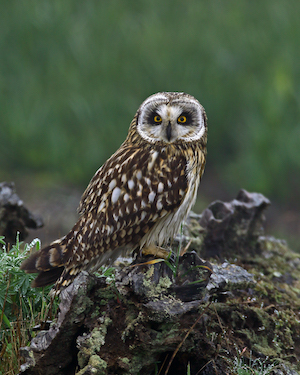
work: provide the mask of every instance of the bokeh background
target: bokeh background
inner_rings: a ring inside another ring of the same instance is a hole
[[[15,1],[0,1],[0,180],[15,181],[17,191],[31,210],[43,216],[46,226],[38,235],[47,243],[70,229],[76,217],[76,209],[82,192],[97,169],[119,146],[125,139],[130,121],[143,100],[152,93],[160,91],[185,91],[195,96],[205,107],[209,122],[208,161],[195,210],[199,211],[214,199],[233,199],[241,188],[265,194],[273,203],[268,218],[269,232],[288,238],[294,248],[299,249],[300,215],[300,29],[300,1],[272,0],[255,1],[243,0],[186,0],[130,0],[90,1],[54,0]]]

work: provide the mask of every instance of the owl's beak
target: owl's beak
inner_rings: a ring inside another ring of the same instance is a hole
[[[171,125],[170,120],[166,129],[166,133],[168,141],[172,140],[171,139],[172,133],[171,129]]]

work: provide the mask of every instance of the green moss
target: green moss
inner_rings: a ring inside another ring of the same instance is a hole
[[[130,360],[126,357],[122,357],[124,358],[120,358],[120,359],[124,364],[129,365],[130,364]]]
[[[263,355],[267,357],[276,358],[278,355],[280,351],[275,348],[271,348],[270,346],[266,345],[265,346],[263,341],[262,344],[256,343],[254,343],[252,347],[253,349],[253,351],[257,351],[258,353]]]
[[[98,318],[96,317],[100,316],[100,311],[98,306],[96,306],[91,315],[91,318]],[[105,315],[105,312],[104,313]]]
[[[97,355],[93,355],[90,357],[89,364],[90,365],[94,368],[101,371],[107,368],[107,363],[102,359],[98,356]]]
[[[146,289],[147,289],[147,293],[146,294],[148,298],[151,298],[160,297],[162,293],[166,291],[172,284],[172,282],[169,277],[162,277],[160,278],[158,283],[157,284],[153,282],[152,278],[154,271],[154,266],[151,266],[148,271],[147,271],[143,280],[143,284]]]
[[[102,375],[106,375],[106,373],[107,363],[97,355],[92,355],[89,360],[88,365],[86,366],[75,375],[81,375],[89,373],[89,374]]]
[[[134,331],[136,326],[145,319],[144,318],[144,317],[141,310],[136,318],[131,317],[133,316],[129,314],[126,315],[126,321],[127,325],[125,329],[122,333],[121,337],[124,342],[125,342],[126,336],[127,338],[130,334],[130,332]]]
[[[103,346],[105,342],[105,338],[107,333],[107,328],[111,322],[112,322],[110,318],[106,317],[101,317],[100,319],[101,323],[100,327],[95,327],[91,333],[86,339],[81,342],[78,354],[78,364],[80,368],[83,368],[92,356],[100,351],[101,346]]]
[[[111,300],[116,300],[117,298],[117,291],[115,287],[111,285],[105,288],[101,288],[96,291],[96,296],[100,298],[100,300],[101,298],[100,305],[105,305]]]

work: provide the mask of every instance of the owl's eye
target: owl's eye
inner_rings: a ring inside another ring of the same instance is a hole
[[[183,115],[182,115],[178,117],[177,122],[180,124],[186,124],[187,122],[187,116]]]
[[[162,121],[162,119],[160,115],[155,115],[153,118],[154,123],[156,124],[160,124]]]
[[[192,120],[193,118],[191,113],[187,112],[183,112],[177,119],[177,123],[181,125],[190,125],[192,124]]]

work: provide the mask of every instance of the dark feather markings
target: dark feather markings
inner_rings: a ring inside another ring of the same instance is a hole
[[[109,159],[95,175],[81,200],[81,216],[70,232],[60,242],[55,242],[33,254],[23,263],[21,268],[31,273],[40,272],[32,286],[41,286],[50,284],[60,278],[59,283],[65,280],[72,280],[76,275],[75,273],[69,274],[70,270],[77,267],[82,262],[78,262],[77,258],[84,259],[90,256],[99,257],[107,251],[132,243],[133,249],[137,246],[142,237],[149,231],[160,218],[160,210],[156,207],[159,199],[165,212],[172,212],[180,205],[184,197],[179,195],[179,190],[187,191],[187,179],[185,173],[186,158],[182,155],[169,155],[166,151],[160,152],[151,169],[148,171],[149,150],[131,147],[130,153],[127,146],[124,151],[118,150],[114,158]],[[130,198],[127,203],[121,197],[114,205],[110,203],[111,192],[107,198],[108,202],[105,213],[97,213],[102,194],[108,191],[107,187],[112,179],[116,179],[116,184],[122,189],[122,196],[129,194]],[[115,231],[115,239],[110,235],[101,232],[102,227],[109,226],[116,228],[117,221],[120,225],[120,229]],[[123,174],[127,174],[127,180],[133,180],[134,188],[130,189],[127,183],[122,183],[121,178]],[[111,175],[107,175],[108,170],[115,169],[116,164],[120,166],[120,158],[123,162],[123,167],[113,171]],[[89,227],[92,222],[100,231],[97,236]],[[153,190],[156,194],[152,202],[148,202],[148,196]],[[139,184],[143,187],[143,196],[138,196],[137,188]],[[116,221],[113,216],[114,211],[123,213]],[[130,159],[125,163],[124,159],[124,152],[126,157],[135,153],[135,157]],[[162,192],[158,193],[158,185],[162,181],[164,188]],[[142,178],[138,181],[137,170],[141,170]],[[151,187],[147,184],[144,176],[151,180]],[[147,204],[146,208],[141,206],[143,198]],[[102,189],[101,196],[98,195],[98,188]],[[143,220],[141,220],[142,211],[144,214]]]
[[[130,126],[126,140],[111,158],[95,173],[83,195],[79,207],[79,219],[70,232],[62,239],[33,254],[20,267],[28,273],[40,273],[32,284],[35,288],[56,282],[56,291],[70,284],[81,270],[88,269],[94,265],[98,267],[103,262],[107,262],[108,256],[113,260],[118,252],[117,248],[133,250],[140,246],[142,238],[165,216],[176,211],[186,196],[191,170],[200,179],[205,164],[207,132],[198,142],[182,142],[182,139],[169,145],[163,142],[150,143],[143,139],[137,130],[138,110]],[[186,94],[178,93],[165,93],[175,98],[175,104]],[[168,238],[160,238],[160,241],[168,242]],[[206,129],[206,117],[204,113],[204,123]],[[155,234],[150,240],[156,241]]]
[[[27,274],[28,273],[38,273],[39,271],[36,267],[37,260],[38,260],[41,253],[40,251],[36,251],[36,252],[31,254],[26,260],[22,262],[21,267],[20,265],[21,270],[25,270]]]
[[[63,272],[64,271],[64,267],[62,266],[63,267],[54,268],[48,271],[40,272],[38,276],[32,281],[31,286],[34,287],[42,287],[55,283],[59,278]]]
[[[22,263],[20,268],[28,273],[35,273],[43,271],[44,272],[49,271],[53,269],[64,265],[63,255],[63,238],[61,243],[55,242],[38,251],[33,253]]]

